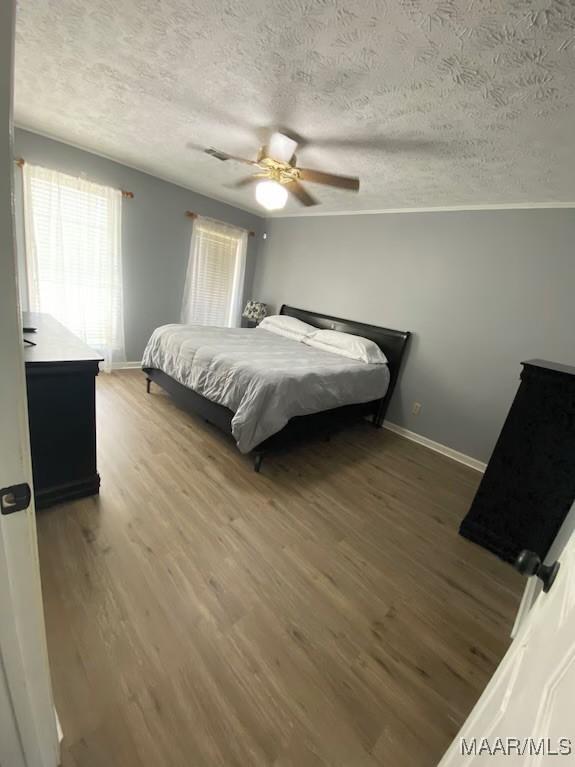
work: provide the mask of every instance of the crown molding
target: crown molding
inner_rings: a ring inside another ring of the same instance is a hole
[[[571,202],[550,202],[482,204],[427,207],[399,208],[389,208],[349,211],[324,211],[316,210],[305,213],[301,212],[292,212],[278,213],[266,216],[266,220],[272,220],[280,218],[306,218],[315,217],[395,214],[410,213],[468,212],[478,211],[519,210],[548,209],[575,209],[575,201]]]

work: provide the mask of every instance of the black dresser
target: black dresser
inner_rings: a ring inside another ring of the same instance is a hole
[[[520,386],[472,505],[460,528],[460,534],[490,550],[506,561],[513,563],[522,549],[534,551],[543,561],[575,499],[575,367],[538,360],[523,362]]]
[[[49,315],[24,312],[22,321],[25,327],[37,327],[37,333],[26,333],[24,337],[37,345],[24,345],[29,421],[35,500],[37,508],[46,507],[60,502],[98,493],[100,481],[96,464],[95,377],[98,373],[101,357]]]

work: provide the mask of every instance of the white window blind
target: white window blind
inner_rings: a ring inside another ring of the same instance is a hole
[[[198,217],[194,221],[182,306],[181,321],[185,324],[195,324],[230,327],[239,326],[241,322],[241,306],[244,282],[247,241],[247,231],[209,218]]]
[[[113,361],[124,360],[123,298],[121,264],[121,191],[48,169],[26,163],[23,170],[26,253],[29,306],[31,310],[51,314],[105,358],[103,368],[110,371]]]

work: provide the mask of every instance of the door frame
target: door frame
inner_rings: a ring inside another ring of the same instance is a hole
[[[55,767],[59,762],[59,743],[57,722],[53,703],[43,613],[34,506],[33,500],[27,509],[0,516],[0,709],[4,715],[0,724],[0,735],[13,756],[18,742],[24,767]],[[17,279],[13,183],[13,119],[12,115],[15,21],[16,7],[15,0],[0,1],[0,351],[3,359],[0,379],[0,489],[26,482],[32,489],[32,476],[28,424],[25,373]]]

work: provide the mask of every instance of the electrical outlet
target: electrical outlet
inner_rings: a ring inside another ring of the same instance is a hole
[[[412,410],[412,414],[417,416],[420,412],[422,408],[422,404],[417,401],[413,403]]]

